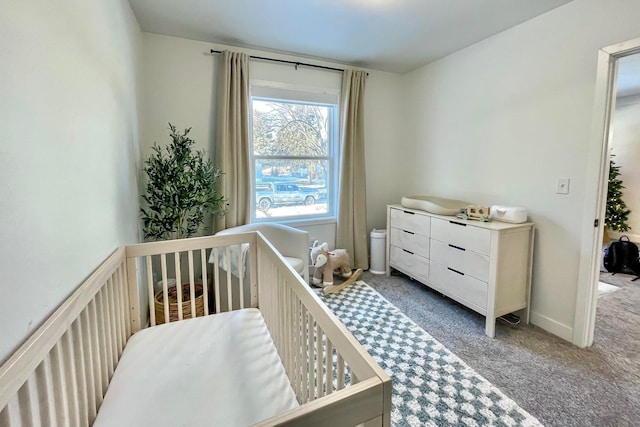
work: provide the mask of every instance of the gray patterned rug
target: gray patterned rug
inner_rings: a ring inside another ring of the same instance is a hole
[[[393,426],[540,426],[540,422],[529,414],[408,318],[402,312],[364,282],[360,281],[337,294],[325,295],[319,292],[321,298],[392,378],[393,383],[391,419]]]

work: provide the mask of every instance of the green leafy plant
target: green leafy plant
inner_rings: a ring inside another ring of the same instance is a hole
[[[195,141],[188,137],[191,128],[186,129],[181,133],[169,122],[171,142],[163,149],[155,143],[152,149],[153,153],[145,160],[143,169],[147,177],[146,191],[142,198],[144,202],[141,208],[141,215],[144,225],[145,239],[177,239],[190,237],[200,229],[208,215],[220,215],[224,214],[225,200],[216,190],[216,183],[222,173],[205,155],[204,151],[194,150]]]
[[[622,199],[622,189],[626,188],[622,184],[622,180],[619,178],[620,174],[620,166],[616,165],[612,158],[610,161],[610,166],[608,184],[608,188],[606,208],[605,227],[613,231],[620,232],[630,231],[630,227],[627,223],[631,211]]]

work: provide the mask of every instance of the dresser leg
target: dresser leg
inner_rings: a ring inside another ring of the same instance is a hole
[[[485,331],[486,335],[492,338],[495,338],[495,325],[496,319],[492,317],[486,317],[486,324]]]

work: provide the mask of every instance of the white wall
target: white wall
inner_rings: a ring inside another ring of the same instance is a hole
[[[139,154],[136,103],[137,59],[141,33],[127,1],[36,0],[24,2],[0,0],[0,141],[0,259],[2,275],[0,282],[0,361],[4,359],[120,244],[138,241],[137,221],[138,195],[136,180]]]
[[[629,232],[617,233],[609,232],[613,236],[626,235],[636,242],[640,242],[640,121],[640,95],[618,98],[616,109],[612,119],[612,136],[611,145],[616,165],[620,167],[620,178],[625,188],[622,199],[631,211],[628,223],[631,229]]]
[[[570,3],[483,41],[406,75],[403,80],[402,135],[394,157],[404,164],[405,193],[428,194],[465,200],[480,205],[504,204],[526,207],[536,228],[532,299],[532,322],[568,340],[572,340],[581,248],[585,221],[594,221],[583,217],[586,194],[595,194],[596,188],[586,188],[598,49],[640,36],[640,2],[633,0],[576,0]],[[570,195],[554,194],[558,177],[571,178]]]
[[[201,149],[205,149],[210,154],[214,153],[215,117],[215,96],[217,55],[209,55],[210,49],[222,50],[228,49],[246,52],[253,55],[305,62],[309,63],[308,59],[232,47],[147,33],[143,33],[143,50],[142,57],[144,82],[142,88],[141,144],[143,155],[147,156],[154,141],[164,145],[168,140],[167,123],[171,122],[179,128],[192,127],[191,135]],[[366,85],[365,123],[367,170],[367,203],[370,209],[368,218],[369,228],[384,228],[386,222],[384,205],[399,202],[398,190],[403,185],[396,178],[403,166],[388,160],[393,158],[398,137],[399,75],[370,70]],[[300,67],[296,72],[295,67],[255,61],[250,61],[251,79],[287,82],[294,85],[330,89],[339,89],[341,82],[341,74]],[[311,239],[327,241],[332,248],[335,241],[335,223],[327,223],[319,225],[299,227],[309,230]],[[338,67],[342,65],[316,61],[317,64]]]

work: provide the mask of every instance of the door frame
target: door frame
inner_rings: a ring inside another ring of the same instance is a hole
[[[603,48],[598,52],[597,72],[591,135],[589,143],[589,159],[586,183],[587,191],[583,216],[583,226],[578,286],[576,300],[576,310],[574,320],[573,343],[581,347],[587,347],[593,343],[596,317],[597,289],[599,278],[608,183],[611,128],[611,119],[615,111],[618,59],[640,52],[640,37]],[[594,220],[598,221],[598,226],[594,225]]]

